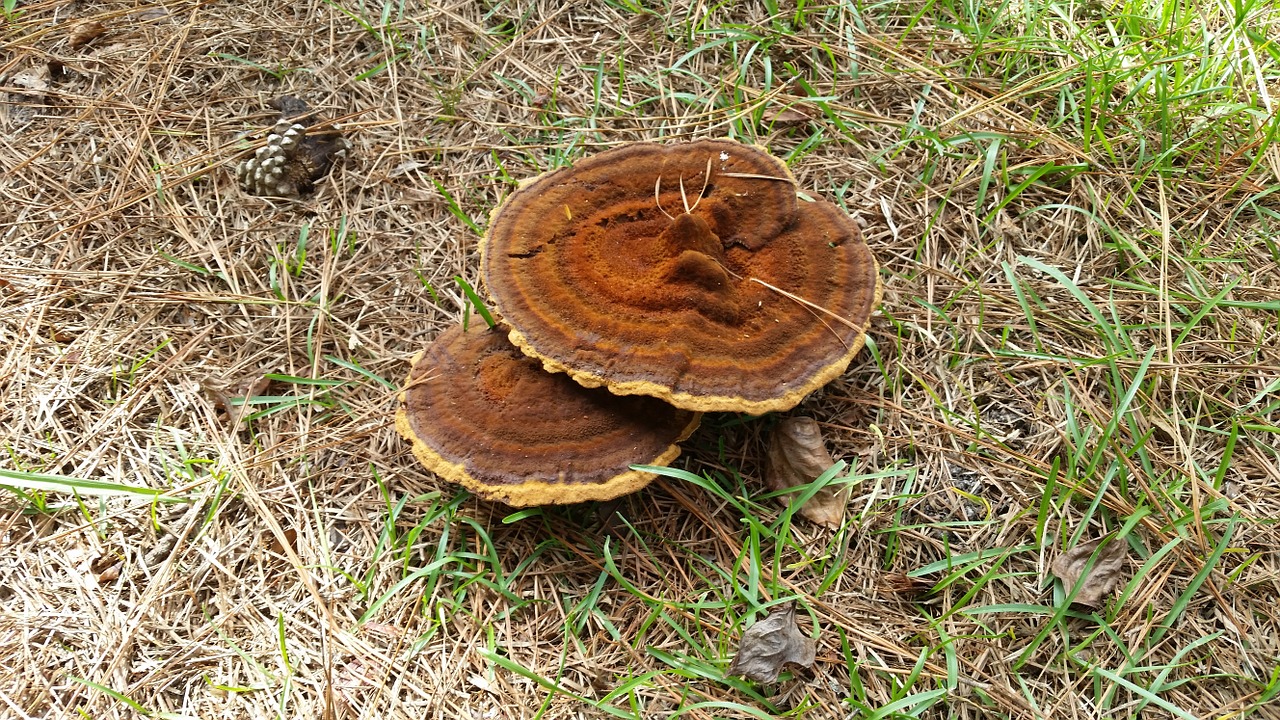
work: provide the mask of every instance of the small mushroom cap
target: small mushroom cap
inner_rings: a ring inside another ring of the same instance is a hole
[[[616,394],[648,394],[689,410],[761,413],[788,409],[843,372],[860,348],[881,291],[877,264],[853,220],[838,207],[823,201],[798,201],[794,179],[783,163],[759,147],[723,139],[676,145],[640,143],[604,152],[521,184],[494,213],[482,248],[482,276],[497,308],[512,327],[511,340],[554,372],[565,372],[586,387],[604,386]]]
[[[695,430],[701,415],[677,409],[651,397],[618,397],[603,390],[583,388],[564,375],[551,375],[507,341],[506,332],[457,326],[445,332],[414,360],[396,417],[397,431],[413,444],[413,452],[427,468],[485,498],[517,506],[573,503],[614,498],[641,489],[653,479],[653,474],[630,470],[632,464],[667,465],[681,453],[678,443]]]

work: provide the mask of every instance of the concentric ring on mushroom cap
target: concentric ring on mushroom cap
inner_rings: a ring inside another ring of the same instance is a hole
[[[586,387],[605,386],[614,393],[652,395],[689,410],[761,413],[788,409],[844,371],[863,343],[870,316],[880,297],[879,270],[854,221],[836,206],[823,201],[797,201],[795,182],[784,164],[759,147],[726,140],[708,140],[679,145],[641,143],[606,151],[524,183],[495,211],[482,248],[482,275],[496,306],[512,327],[511,340],[553,372],[565,372]]]
[[[509,343],[504,332],[458,326],[442,333],[430,347],[415,357],[396,417],[396,429],[413,444],[413,452],[427,468],[485,498],[517,506],[560,504],[609,499],[641,489],[653,479],[653,474],[629,470],[631,464],[667,465],[680,454],[678,443],[696,428],[701,415],[680,410],[651,397],[620,397],[599,389],[584,388],[565,376],[545,373],[539,363]]]

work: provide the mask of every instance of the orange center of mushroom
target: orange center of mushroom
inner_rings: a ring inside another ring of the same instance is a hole
[[[726,323],[736,323],[741,315],[736,301],[737,294],[729,272],[724,265],[725,255],[720,239],[702,218],[685,213],[676,217],[669,227],[658,236],[658,242],[666,244],[673,256],[663,266],[666,281],[679,291],[683,285],[688,299],[696,298],[704,315]]]
[[[573,263],[586,295],[595,295],[604,287],[615,302],[652,311],[691,310],[716,323],[734,325],[742,320],[745,300],[737,287],[739,282],[721,239],[700,214],[682,213],[669,220],[651,200],[647,203],[638,202],[623,213],[612,207],[607,215],[585,224],[564,242],[575,249],[565,256],[591,257],[588,261]]]

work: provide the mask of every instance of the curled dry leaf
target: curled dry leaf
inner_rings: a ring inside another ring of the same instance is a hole
[[[73,49],[77,49],[91,42],[105,33],[107,29],[103,23],[95,20],[90,20],[77,23],[70,28],[68,35],[68,44]]]
[[[808,417],[790,417],[782,420],[773,430],[770,438],[765,475],[766,484],[773,490],[783,490],[810,483],[833,465],[835,461],[826,449],[821,429],[816,421]],[[850,492],[849,488],[833,489],[829,486],[820,490],[797,510],[800,515],[814,523],[837,529],[843,522]],[[779,496],[780,501],[786,503],[795,493]]]
[[[1084,574],[1080,589],[1072,600],[1073,604],[1091,608],[1099,607],[1105,597],[1113,591],[1119,582],[1126,554],[1127,543],[1120,539],[1105,536],[1076,546],[1060,555],[1051,563],[1051,572],[1063,583],[1064,591],[1069,594]],[[1092,567],[1085,576],[1089,562],[1097,550],[1097,556]]]
[[[774,682],[786,664],[790,663],[811,668],[816,654],[815,640],[801,633],[796,623],[796,611],[794,602],[778,607],[766,617],[755,623],[743,633],[738,652],[727,671],[726,675],[739,675],[758,682]]]
[[[105,584],[113,582],[119,578],[123,567],[123,563],[117,562],[97,575],[96,581],[100,584]]]

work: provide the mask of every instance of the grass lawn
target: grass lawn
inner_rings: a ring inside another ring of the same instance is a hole
[[[1228,718],[1280,718],[1280,132],[1280,8],[1263,0],[1147,0],[963,2],[548,0],[129,2],[3,0],[0,22],[0,718]],[[786,161],[804,193],[838,203],[859,223],[882,268],[884,302],[852,367],[793,412],[817,418],[840,465],[829,481],[851,492],[849,516],[837,531],[814,526],[769,499],[760,474],[772,417],[709,415],[671,472],[622,502],[610,529],[590,506],[516,509],[480,501],[422,469],[391,425],[397,390],[416,351],[468,312],[479,282],[477,244],[492,210],[519,180],[628,141],[709,137],[758,142]],[[347,132],[352,156],[300,202],[272,201],[242,193],[232,170],[277,119],[269,101],[294,94]],[[815,663],[764,684],[725,675],[745,629],[789,601],[817,646]],[[1049,569],[1068,550],[1104,536],[1121,551],[1117,586],[1093,609],[1078,605]]]

